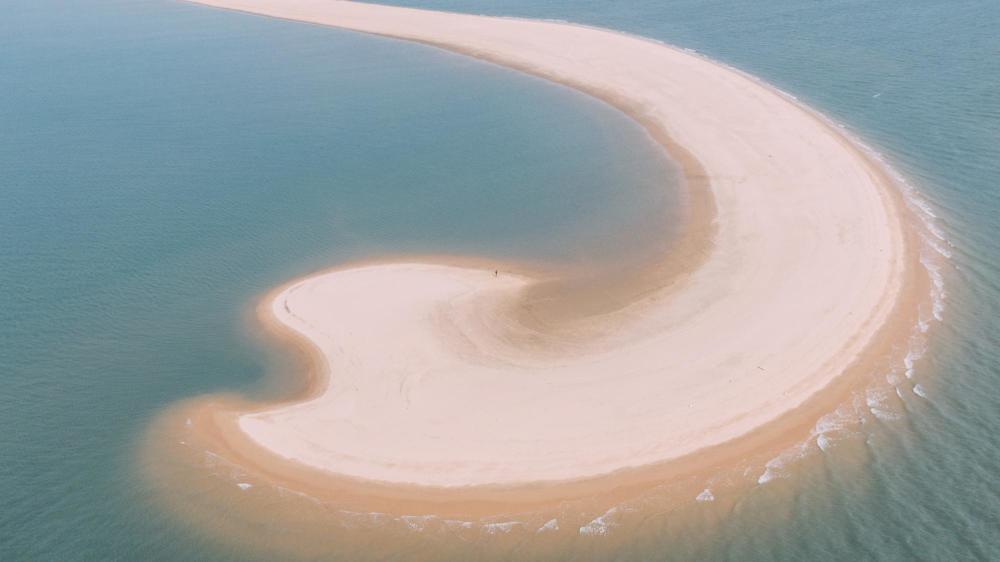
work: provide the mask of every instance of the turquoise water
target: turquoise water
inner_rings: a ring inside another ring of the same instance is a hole
[[[251,557],[194,534],[151,506],[133,470],[134,444],[157,411],[178,399],[218,390],[255,388],[268,366],[268,358],[244,325],[253,297],[284,279],[341,261],[382,254],[448,252],[576,263],[614,255],[644,255],[677,204],[659,180],[673,171],[638,129],[617,112],[560,87],[429,48],[160,0],[8,0],[0,28],[0,381],[0,560],[243,560]],[[1000,33],[1000,6],[994,2],[860,2],[502,1],[414,0],[410,5],[579,21],[635,32],[689,47],[757,74],[844,123],[882,151],[930,199],[951,247],[947,306],[929,354],[914,374],[928,397],[906,396],[903,416],[872,428],[864,443],[866,461],[855,471],[831,465],[796,492],[790,507],[776,511],[763,494],[746,498],[711,537],[621,545],[619,560],[850,558],[900,560],[983,560],[1000,558],[1000,388],[1000,242]]]

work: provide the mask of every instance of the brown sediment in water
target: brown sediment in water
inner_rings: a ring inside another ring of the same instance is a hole
[[[248,435],[240,420],[319,399],[330,389],[330,353],[277,315],[275,307],[291,288],[346,272],[415,263],[416,275],[438,274],[438,265],[450,276],[452,270],[490,272],[498,266],[471,258],[431,257],[348,265],[291,282],[265,295],[258,308],[258,319],[271,335],[300,356],[307,381],[303,393],[277,402],[251,402],[232,396],[201,397],[172,408],[156,423],[143,449],[143,468],[172,508],[211,527],[228,520],[215,517],[216,505],[231,505],[242,514],[223,533],[253,541],[254,521],[279,521],[287,528],[298,525],[303,534],[286,546],[294,550],[327,546],[295,544],[300,538],[322,542],[320,537],[338,524],[346,532],[337,536],[342,545],[353,534],[363,549],[380,531],[349,523],[361,514],[376,514],[405,531],[414,516],[433,516],[438,525],[474,534],[510,518],[537,533],[551,518],[560,521],[560,531],[551,536],[579,535],[609,509],[638,502],[641,509],[662,510],[668,505],[688,505],[712,481],[719,506],[756,485],[763,466],[773,457],[808,439],[817,419],[844,403],[860,387],[898,361],[917,319],[919,305],[929,290],[929,280],[918,265],[918,229],[886,169],[825,120],[809,112],[810,118],[860,164],[899,233],[898,286],[878,326],[843,341],[843,349],[859,349],[847,366],[796,401],[765,422],[745,427],[738,435],[653,462],[606,464],[615,468],[562,479],[556,470],[532,479],[494,483],[458,480],[455,485],[431,485],[356,476],[316,466],[276,451]],[[433,39],[367,29],[361,30],[432,44],[560,82],[605,101],[639,122],[681,167],[687,188],[685,232],[667,257],[639,270],[602,272],[568,277],[516,264],[502,265],[503,277],[514,279],[506,292],[490,301],[488,309],[500,324],[487,332],[504,344],[546,359],[579,352],[582,346],[603,350],[622,344],[617,333],[639,312],[668,301],[687,288],[715,251],[720,218],[711,188],[713,176],[688,149],[672,138],[666,122],[645,105],[618,92],[505,54]],[[182,506],[171,495],[181,485],[207,492],[195,499],[198,509]],[[206,3],[267,13],[268,1],[218,0]],[[206,477],[205,461],[222,471],[225,484],[217,486],[219,473]],[[448,15],[459,20],[474,19],[476,25],[489,26],[492,18]],[[286,17],[330,24],[297,12]],[[241,489],[232,479],[245,479],[253,488]],[[784,100],[797,111],[808,112],[803,106]],[[379,17],[395,9],[376,8]],[[715,66],[703,59],[685,62]],[[468,282],[486,285],[479,276]],[[650,42],[649,48],[671,49]],[[474,531],[463,525],[475,522]]]

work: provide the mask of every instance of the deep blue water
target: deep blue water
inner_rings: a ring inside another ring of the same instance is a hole
[[[342,261],[381,254],[444,252],[572,263],[647,251],[643,243],[672,221],[673,195],[660,181],[673,170],[635,124],[610,108],[558,86],[426,47],[160,0],[7,0],[0,23],[0,509],[0,560],[241,560],[247,557],[194,534],[149,506],[133,473],[134,443],[155,413],[175,400],[221,389],[253,389],[268,367],[268,357],[245,328],[246,308],[256,295],[287,278]],[[790,513],[773,518],[762,503],[747,502],[709,541],[622,546],[621,560],[776,559],[990,560],[1000,557],[1000,270],[1000,6],[992,1],[723,1],[411,0],[408,5],[484,13],[565,19],[634,32],[694,49],[763,77],[838,120],[875,145],[930,201],[952,246],[944,320],[915,376],[928,396],[905,400],[906,415],[869,436],[869,460],[860,471],[830,472],[795,497]]]

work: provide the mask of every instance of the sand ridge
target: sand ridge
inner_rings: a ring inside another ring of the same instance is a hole
[[[289,284],[270,298],[269,314],[308,340],[323,356],[323,373],[307,400],[264,407],[239,415],[237,426],[254,444],[280,458],[333,474],[375,482],[448,488],[573,481],[664,462],[738,439],[802,406],[857,362],[897,313],[912,266],[899,201],[888,178],[845,137],[797,103],[746,75],[674,48],[611,31],[559,23],[465,15],[323,0],[208,0],[200,3],[435,44],[565,83],[612,103],[678,145],[698,165],[685,167],[690,185],[704,178],[712,204],[691,222],[702,236],[694,252],[666,268],[654,263],[639,288],[573,291],[571,283],[539,283],[527,274],[421,261],[399,261],[324,272]],[[606,294],[631,297],[577,316],[573,305],[551,306]]]

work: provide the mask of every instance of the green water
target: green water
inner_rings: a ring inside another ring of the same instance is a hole
[[[0,449],[0,560],[243,560],[249,557],[193,533],[151,506],[134,472],[134,443],[155,413],[176,400],[212,391],[254,388],[269,360],[244,327],[247,307],[256,295],[287,278],[342,261],[382,254],[442,252],[576,263],[614,255],[643,255],[677,206],[668,184],[674,170],[636,126],[615,111],[564,88],[425,47],[160,0],[7,0],[0,18]],[[857,470],[843,470],[833,461],[796,491],[788,512],[774,513],[765,489],[744,500],[712,535],[620,545],[618,560],[783,559],[987,560],[1000,558],[1000,345],[1000,33],[1000,5],[992,1],[766,2],[413,0],[412,6],[564,19],[613,27],[689,47],[758,75],[841,121],[880,150],[929,200],[950,248],[946,305],[928,353],[912,374],[927,398],[904,393],[891,417],[863,429],[867,461]]]

